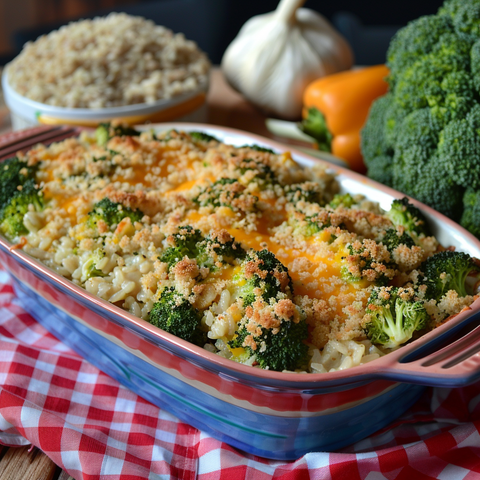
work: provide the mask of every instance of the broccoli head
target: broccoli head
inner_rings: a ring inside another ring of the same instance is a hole
[[[292,281],[287,268],[277,259],[273,253],[265,249],[260,251],[251,250],[246,256],[234,278],[234,282],[237,287],[239,297],[243,299],[243,307],[251,305],[256,299],[260,298],[268,303],[272,300],[276,300],[285,297],[291,297],[293,293]]]
[[[348,208],[350,208],[359,203],[348,193],[344,194],[335,194],[332,200],[328,204],[331,208],[335,209],[339,207]]]
[[[203,347],[205,337],[200,328],[201,316],[198,310],[181,294],[176,291],[172,286],[163,290],[158,301],[154,303],[149,315],[149,322],[153,325],[160,328],[165,331],[185,340]]]
[[[465,192],[463,198],[463,211],[461,215],[460,224],[474,235],[480,238],[480,189],[476,190],[472,188],[468,188]]]
[[[441,135],[438,148],[441,161],[448,176],[457,184],[465,188],[472,187],[476,189],[480,188],[480,104],[475,104],[469,113],[463,118],[452,121],[446,126]]]
[[[398,190],[406,192],[411,196],[419,201],[429,205],[436,210],[449,217],[457,220],[461,216],[462,210],[462,201],[464,192],[464,188],[453,182],[450,176],[445,175],[445,168],[438,155],[434,154],[429,160],[424,163],[420,163],[414,168],[409,169],[394,165],[394,176],[393,186]]]
[[[427,221],[421,211],[410,202],[406,196],[401,199],[396,199],[392,202],[390,210],[388,211],[386,215],[395,226],[402,226],[408,234],[412,234],[429,236],[430,233]]]
[[[461,297],[472,294],[471,287],[467,281],[468,277],[475,279],[480,279],[480,266],[468,253],[447,250],[435,254],[425,260],[419,268],[423,275],[419,283],[427,285],[426,294],[426,298],[438,300],[450,290],[454,290]]]
[[[246,253],[242,246],[225,230],[216,230],[205,238],[199,230],[187,225],[179,228],[178,232],[168,237],[167,241],[170,245],[163,253],[160,258],[162,262],[168,263],[170,267],[174,266],[185,257],[196,260],[199,267],[206,267],[214,271],[218,266],[229,264],[233,265],[245,258]]]
[[[29,233],[23,221],[26,213],[31,209],[38,211],[43,210],[44,206],[43,195],[41,191],[35,184],[34,179],[29,179],[15,191],[8,201],[4,203],[0,210],[0,229],[7,237],[12,239],[20,235]]]
[[[28,179],[34,179],[37,168],[37,166],[28,165],[26,161],[17,157],[11,157],[0,163],[0,208],[5,204],[10,201],[11,197],[18,191],[17,187],[23,185]]]
[[[468,1],[462,0],[447,0],[439,10],[439,14],[445,14],[453,21],[453,25],[456,32],[474,40],[478,39],[480,36],[480,2],[477,0]]]
[[[389,186],[393,186],[393,174],[392,167],[393,159],[392,155],[387,154],[383,154],[369,159],[368,161],[365,161],[367,168],[367,174],[369,178],[385,185]]]
[[[412,21],[405,27],[399,30],[392,39],[387,52],[387,65],[390,69],[389,80],[392,86],[406,69],[412,65],[421,57],[430,53],[438,44],[440,39],[443,35],[454,31],[452,21],[447,15],[427,15]]]
[[[257,299],[253,304],[246,308],[246,314],[239,324],[238,329],[234,337],[229,343],[229,348],[245,348],[251,355],[255,355],[255,359],[261,368],[277,371],[294,370],[305,366],[308,359],[308,347],[305,342],[308,336],[308,328],[303,313],[289,298],[269,303],[262,299]]]
[[[164,250],[160,258],[161,261],[167,263],[172,267],[186,256],[187,257],[193,259],[198,257],[199,253],[199,249],[198,245],[205,239],[200,231],[187,225],[179,228],[178,232],[167,238],[167,241],[170,246]]]
[[[90,228],[95,229],[99,221],[103,221],[109,228],[119,224],[124,218],[130,218],[133,224],[134,222],[138,222],[143,218],[143,213],[137,209],[134,210],[119,203],[111,201],[108,197],[106,197],[95,204],[89,213],[87,222]]]
[[[347,255],[342,256],[341,278],[346,282],[355,284],[359,283],[370,282],[376,285],[384,285],[395,276],[395,266],[391,261],[389,253],[382,250],[374,240],[365,239],[363,242],[357,241],[346,245]]]
[[[243,248],[240,243],[235,240],[226,230],[217,230],[212,232],[206,237],[204,241],[197,245],[199,250],[198,260],[197,263],[202,266],[207,266],[213,270],[215,266],[228,265],[235,265],[241,261],[246,257],[246,252]]]
[[[421,302],[415,300],[413,288],[385,287],[374,287],[367,303],[364,328],[367,336],[373,344],[380,345],[388,349],[396,348],[410,340],[413,336],[415,332],[427,327],[430,319],[429,315]]]
[[[361,148],[367,169],[374,174],[376,169],[373,164],[378,157],[391,157],[393,152],[388,144],[388,140],[386,134],[386,119],[390,116],[390,112],[393,102],[393,95],[390,93],[376,99],[370,108],[367,120],[361,132]]]
[[[410,248],[415,245],[415,243],[411,236],[404,232],[401,233],[395,229],[391,228],[392,229],[387,229],[381,240],[383,244],[387,247],[388,251],[391,253],[397,248],[401,245],[404,245]]]

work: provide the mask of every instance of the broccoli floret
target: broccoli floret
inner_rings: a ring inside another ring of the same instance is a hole
[[[348,193],[344,194],[338,194],[334,195],[333,200],[329,202],[329,206],[334,209],[335,209],[341,206],[345,208],[350,208],[354,205],[358,204],[358,202]]]
[[[388,154],[383,154],[375,157],[368,160],[367,170],[367,174],[369,178],[383,184],[388,186],[392,186],[393,182],[393,169],[392,171],[393,156]]]
[[[461,69],[451,71],[448,67],[453,68],[449,59],[436,56],[432,58],[426,57],[419,60],[406,71],[397,83],[394,95],[395,100],[406,115],[418,109],[428,107],[432,108],[432,116],[440,128],[444,126],[448,121],[465,116],[475,98],[474,88],[470,73],[465,70],[466,66]],[[468,66],[470,60],[470,48],[465,54],[465,62]]]
[[[148,319],[151,324],[162,329],[167,332],[192,343],[203,346],[205,337],[200,328],[201,316],[199,312],[183,295],[179,293],[172,287],[163,290],[159,299],[153,306]]]
[[[341,257],[342,262],[341,273],[342,280],[348,283],[357,284],[361,282],[370,282],[376,285],[385,285],[392,279],[395,274],[395,265],[392,263],[388,254],[383,255],[380,249],[378,249],[378,244],[372,240],[364,240],[363,242],[357,241],[346,246],[347,255]]]
[[[95,277],[103,277],[107,275],[103,272],[99,265],[99,264],[105,257],[105,252],[99,248],[91,253],[83,264],[82,267],[82,274],[81,281],[84,282],[90,278]]]
[[[439,10],[439,14],[446,14],[452,19],[454,27],[457,33],[467,36],[467,38],[478,39],[480,35],[480,3],[476,0],[471,1],[459,0],[447,0]]]
[[[424,261],[419,268],[423,275],[420,283],[427,285],[426,298],[439,300],[447,291],[454,290],[461,297],[472,294],[470,285],[467,281],[468,276],[476,279],[480,278],[480,267],[468,253],[447,250],[435,254]]]
[[[112,138],[116,136],[138,136],[142,133],[127,125],[117,124],[119,125],[113,125],[110,123],[100,123],[95,132],[95,137],[98,145],[104,146]]]
[[[379,98],[372,104],[365,124],[361,132],[361,148],[365,163],[368,170],[374,173],[376,169],[373,164],[378,157],[390,157],[390,163],[393,152],[389,145],[386,134],[386,121],[390,114],[393,102],[393,95],[390,93]]]
[[[288,208],[288,225],[294,228],[293,234],[296,236],[300,235],[307,238],[315,234],[320,232],[331,225],[330,216],[331,212],[325,209],[320,210],[319,214],[308,215],[296,208]]]
[[[468,188],[465,192],[463,198],[463,212],[461,216],[460,224],[474,235],[480,238],[480,190],[476,190],[472,188]]]
[[[381,345],[386,348],[396,348],[410,340],[413,336],[415,332],[421,330],[426,327],[430,319],[429,315],[421,302],[414,300],[413,289],[406,289],[394,287],[374,287],[367,304],[365,319],[366,323],[364,327],[367,337],[375,344]]]
[[[119,203],[113,202],[107,197],[106,197],[95,204],[90,212],[89,212],[87,221],[90,228],[95,229],[99,221],[103,221],[109,228],[119,224],[124,218],[130,218],[133,224],[134,222],[138,222],[143,218],[143,213],[137,209],[134,210]]]
[[[409,248],[414,247],[415,243],[411,236],[404,232],[402,234],[395,229],[391,228],[392,229],[387,229],[381,240],[384,245],[386,246],[390,253],[391,253],[397,248],[401,245],[405,245]]]
[[[25,215],[31,208],[37,211],[43,210],[44,204],[42,191],[35,184],[34,179],[29,179],[22,185],[20,190],[16,190],[10,198],[0,209],[0,229],[7,237],[12,239],[20,235],[29,233],[23,221]]]
[[[206,133],[207,132],[199,131],[190,131],[189,134],[191,138],[195,141],[209,142],[212,141],[218,142],[221,141],[216,138],[216,137]]]
[[[393,200],[390,210],[385,214],[395,226],[401,226],[410,234],[430,236],[430,233],[426,219],[419,209],[410,202],[406,196],[401,199],[397,199]]]
[[[445,15],[427,15],[412,21],[408,25],[397,32],[391,42],[387,54],[387,65],[390,69],[390,73],[389,80],[392,85],[396,82],[398,76],[414,63],[422,56],[431,52],[438,44],[443,34],[453,32],[453,27],[451,19]]]
[[[273,253],[265,249],[261,251],[251,250],[247,255],[234,279],[238,292],[238,297],[242,298],[244,307],[252,304],[258,297],[268,303],[272,300],[276,301],[279,298],[291,297],[293,292],[292,280],[286,267],[277,259]]]
[[[11,157],[0,163],[0,208],[10,201],[11,197],[18,191],[17,187],[23,185],[26,181],[35,177],[37,166],[29,166],[27,162],[17,157]]]
[[[160,258],[161,261],[169,264],[169,267],[172,267],[186,256],[192,259],[197,258],[199,254],[199,245],[204,239],[202,232],[187,225],[179,228],[178,232],[172,235],[167,239],[170,245],[162,254]]]
[[[194,229],[190,226],[184,226],[179,228],[178,232],[174,234],[167,239],[170,245],[163,253],[160,258],[161,261],[167,263],[172,267],[185,257],[197,260],[198,267],[206,267],[215,270],[219,263],[224,265],[228,264],[233,265],[245,258],[246,253],[242,246],[225,230],[216,231],[204,238],[202,234],[198,229]]]
[[[243,248],[240,243],[236,241],[226,230],[219,230],[212,233],[206,237],[204,241],[198,244],[199,251],[198,262],[201,266],[209,266],[212,270],[218,263],[234,265],[246,257],[246,252]]]
[[[298,125],[300,130],[314,139],[317,145],[319,150],[331,152],[331,145],[333,137],[327,126],[326,120],[323,114],[316,107],[310,107],[307,112],[307,117],[302,120]]]
[[[308,357],[308,347],[305,342],[308,336],[308,328],[302,312],[289,300],[282,300],[277,303],[268,304],[258,299],[241,322],[235,336],[229,343],[229,348],[245,348],[251,355],[255,355],[255,359],[262,368],[276,371],[291,370],[298,368],[305,367]],[[268,317],[268,324],[256,322],[255,316],[260,322]]]
[[[476,104],[465,118],[460,119],[450,122],[446,127],[442,133],[439,144],[439,152],[440,158],[449,177],[457,184],[467,188],[471,186],[476,189],[480,188],[480,105]]]

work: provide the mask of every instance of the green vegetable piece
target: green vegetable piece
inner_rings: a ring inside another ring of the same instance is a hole
[[[447,250],[435,254],[423,262],[419,269],[423,273],[423,277],[420,283],[427,285],[427,298],[438,300],[446,293],[450,290],[456,291],[461,298],[472,293],[470,285],[466,281],[469,276],[480,278],[480,267],[468,253]]]
[[[331,144],[333,137],[331,133],[328,129],[325,117],[317,108],[312,107],[307,110],[307,117],[300,122],[298,126],[301,131],[310,136],[316,141],[319,150],[330,152],[332,151]]]
[[[31,208],[36,211],[41,211],[44,207],[43,195],[41,189],[37,188],[33,179],[28,179],[23,185],[21,190],[17,190],[3,206],[0,210],[0,229],[8,238],[12,239],[20,235],[29,233],[23,221],[25,215]]]
[[[119,224],[124,218],[131,218],[132,224],[140,221],[144,215],[140,210],[134,210],[119,203],[113,202],[107,197],[106,197],[95,204],[91,212],[89,212],[87,221],[89,226],[94,229],[97,227],[97,224],[100,220],[105,222],[107,226],[112,227]]]
[[[183,295],[179,293],[172,287],[164,289],[158,301],[154,303],[149,315],[149,322],[153,325],[180,338],[203,347],[205,336],[200,329],[200,325],[201,315]]]
[[[422,235],[429,236],[430,234],[426,219],[419,209],[410,202],[406,196],[401,199],[395,199],[392,203],[391,208],[386,214],[395,226],[400,226],[404,227],[406,232],[410,234]]]
[[[412,295],[402,289],[394,287],[375,287],[372,292],[367,304],[366,310],[368,321],[364,327],[367,336],[373,343],[390,349],[399,347],[411,339],[416,331],[422,330],[428,325],[430,318],[423,304],[419,301],[415,301]]]

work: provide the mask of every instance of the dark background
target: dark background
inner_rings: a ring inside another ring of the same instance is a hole
[[[17,55],[26,41],[34,40],[39,36],[73,20],[107,14],[112,11],[124,11],[130,14],[146,17],[177,32],[183,32],[187,38],[194,40],[207,53],[214,64],[219,63],[226,48],[236,35],[243,24],[252,16],[274,10],[278,4],[278,0],[243,1],[239,0],[113,0],[105,1],[77,0],[73,3],[66,0],[38,0],[38,21],[30,21],[31,25],[12,30],[9,40],[9,49],[0,56],[0,65],[4,64]],[[443,2],[438,0],[404,0],[400,2],[339,0],[332,2],[321,0],[307,0],[304,7],[313,9],[325,16],[346,37],[353,49],[357,65],[381,63],[385,60],[385,53],[392,35],[400,28],[412,20],[422,15],[435,13]],[[45,12],[48,7],[53,11],[48,17]],[[2,2],[9,2],[15,0],[0,0]],[[51,17],[55,21],[46,21]],[[10,2],[9,8],[14,8]]]

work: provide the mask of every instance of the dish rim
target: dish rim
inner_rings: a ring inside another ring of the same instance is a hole
[[[28,265],[40,275],[48,278],[50,282],[59,285],[72,296],[77,296],[86,304],[92,304],[101,309],[108,311],[110,315],[118,317],[134,326],[134,330],[146,332],[148,340],[160,339],[167,344],[171,344],[174,350],[186,351],[189,361],[197,359],[195,363],[200,364],[207,362],[217,371],[222,374],[262,381],[266,385],[270,382],[279,383],[295,388],[308,387],[308,385],[351,384],[385,378],[382,373],[385,369],[417,351],[434,339],[448,332],[451,328],[450,320],[412,342],[384,356],[365,364],[334,372],[318,373],[279,372],[257,368],[232,361],[161,330],[148,322],[109,302],[89,293],[81,287],[47,267],[38,260],[15,247],[0,235],[0,248],[10,253],[16,260]],[[300,151],[293,146],[283,144],[250,132],[221,126],[199,123],[168,122],[135,127],[142,130],[157,129],[200,130],[221,137],[223,133],[235,137],[248,137],[250,141],[273,149],[280,152],[290,151],[294,160],[300,159],[302,165],[309,166],[320,163],[324,164],[330,172],[345,176],[383,193],[392,198],[400,198],[407,196],[360,174],[324,160],[320,160]],[[435,219],[454,231],[468,243],[477,248],[480,258],[480,241],[455,222],[422,203],[408,197],[412,203],[419,207],[427,216]],[[480,312],[480,297],[471,304],[471,310],[463,311],[456,315],[454,325],[462,323],[473,315]],[[222,143],[227,141],[221,138]]]

